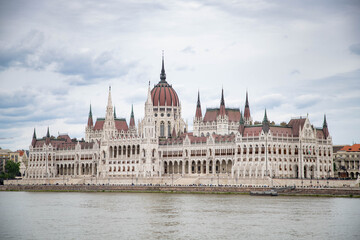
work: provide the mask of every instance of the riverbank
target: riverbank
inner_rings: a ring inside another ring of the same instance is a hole
[[[279,193],[279,196],[303,196],[326,197],[353,197],[360,198],[360,188],[285,188],[251,187],[218,186],[154,186],[112,185],[5,185],[0,187],[0,191],[30,191],[53,192],[130,192],[153,193],[187,193],[210,194],[250,194],[251,191],[268,191],[269,189],[273,189]]]

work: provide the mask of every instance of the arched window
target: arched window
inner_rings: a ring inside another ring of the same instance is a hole
[[[168,137],[172,136],[171,135],[171,123],[169,120],[168,125]]]
[[[164,131],[165,129],[164,130],[165,125],[164,127],[164,122],[161,122],[160,125],[160,137],[164,137],[165,135]]]

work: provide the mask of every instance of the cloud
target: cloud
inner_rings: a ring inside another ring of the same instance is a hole
[[[351,53],[355,54],[360,55],[360,43],[356,44],[354,44],[349,46],[349,49]]]
[[[69,46],[66,47],[62,46],[45,46],[44,37],[44,33],[34,30],[27,34],[18,42],[10,46],[4,46],[0,48],[0,70],[4,70],[10,67],[14,67],[27,68],[37,70],[43,70],[49,68],[63,75],[74,77],[69,82],[70,85],[87,85],[105,79],[124,76],[133,68],[137,66],[138,62],[136,61],[125,60],[121,58],[122,54],[118,51],[114,50],[109,50],[100,52],[92,51],[85,51],[82,49],[75,49]]]
[[[40,49],[44,42],[44,34],[41,32],[36,30],[32,30],[23,37],[18,43],[8,46],[2,45],[0,49],[0,70],[3,70],[11,66],[30,67],[34,67],[34,68],[38,67],[36,59],[37,60],[34,56]]]
[[[317,96],[312,94],[305,94],[303,95],[302,95],[295,97],[294,101],[295,105],[296,108],[301,109],[306,108],[311,106],[312,107],[321,102],[322,98],[321,96]]]
[[[284,102],[286,98],[281,94],[275,93],[276,94],[272,94],[266,95],[256,99],[255,102],[256,106],[260,109],[264,109],[265,108],[270,109],[275,108],[281,106]]]
[[[290,75],[295,75],[300,74],[300,71],[296,69],[292,70],[294,71],[291,71]]]
[[[194,49],[192,48],[194,47],[188,46],[182,50],[181,51],[182,53],[189,54],[195,54],[196,53]]]

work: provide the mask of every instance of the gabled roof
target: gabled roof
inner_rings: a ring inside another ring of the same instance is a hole
[[[128,126],[126,120],[127,119],[121,118],[116,118],[115,121],[115,128],[119,131],[124,130],[122,131],[126,131],[128,130]],[[105,119],[103,118],[98,118],[96,121],[94,128],[94,130],[102,130],[104,125]]]
[[[307,118],[301,118],[297,119],[291,119],[288,124],[288,126],[292,127],[292,133],[294,137],[298,137],[299,135],[299,126],[300,126],[302,130],[305,123],[306,119]]]
[[[216,121],[217,116],[220,114],[220,109],[218,108],[207,108],[206,111],[203,121],[205,122],[209,122]],[[228,116],[229,120],[229,121],[238,122],[240,121],[240,110],[237,108],[225,108],[226,115]]]
[[[270,130],[272,135],[278,135],[291,136],[292,134],[292,128],[288,127],[278,126],[270,126]]]

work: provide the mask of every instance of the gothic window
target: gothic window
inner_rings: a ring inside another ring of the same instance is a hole
[[[171,133],[171,124],[172,123],[168,122],[168,137],[170,137]]]
[[[164,127],[164,122],[161,122],[160,125],[160,137],[164,137],[165,133],[164,132],[165,128],[164,130],[165,125]]]

